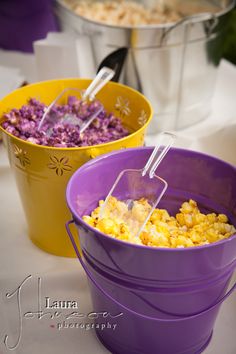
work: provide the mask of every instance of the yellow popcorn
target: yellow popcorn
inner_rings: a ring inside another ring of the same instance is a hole
[[[206,215],[207,220],[209,223],[213,223],[217,221],[217,217],[215,213],[210,214]]]
[[[227,216],[223,214],[219,214],[218,217],[218,221],[223,223],[227,223],[228,221],[228,220]]]
[[[98,219],[96,226],[99,230],[107,234],[118,235],[119,231],[119,227],[118,226],[115,222],[115,221],[109,218]]]
[[[206,218],[207,216],[199,212],[198,214],[197,212],[197,214],[193,216],[193,218],[194,222],[193,220],[194,225],[200,224],[206,222]]]
[[[181,213],[185,214],[194,213],[198,213],[199,211],[197,207],[197,203],[195,201],[191,200],[188,201],[190,202],[184,202],[182,205],[180,209]]]
[[[150,220],[154,223],[159,221],[163,221],[165,222],[170,220],[171,218],[169,214],[166,210],[162,209],[155,209],[152,214],[150,218]]]
[[[137,203],[139,202],[135,201],[133,207],[131,211],[132,217],[132,218],[141,222],[144,222],[145,220],[146,210],[145,205],[141,204],[143,203]]]
[[[190,232],[189,235],[189,236],[192,241],[192,242],[196,244],[201,242],[202,238],[199,232],[198,232],[194,230]]]
[[[85,222],[91,226],[95,226],[95,222],[93,218],[90,216],[84,216],[83,219]]]
[[[132,208],[128,208],[126,203],[118,200],[114,197],[111,197],[105,215],[100,219],[100,213],[104,200],[99,200],[99,206],[91,213],[91,217],[87,215],[83,216],[83,220],[93,227],[112,237],[128,242],[136,244],[154,247],[175,248],[184,248],[205,245],[222,240],[229,237],[236,232],[234,226],[229,224],[227,216],[223,214],[219,214],[211,213],[206,215],[200,212],[196,201],[190,199],[182,204],[178,213],[174,216],[170,216],[167,210],[156,208],[151,215],[143,230],[138,237],[134,235],[134,230],[138,230],[140,224],[145,220],[145,216],[150,212],[151,208],[147,200],[143,198],[132,203]]]

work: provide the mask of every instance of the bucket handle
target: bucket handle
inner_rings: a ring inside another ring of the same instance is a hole
[[[158,318],[145,315],[138,313],[135,311],[127,307],[126,306],[115,299],[104,290],[97,282],[93,277],[92,275],[85,264],[79,251],[74,238],[70,230],[70,224],[74,224],[74,220],[71,220],[67,222],[65,226],[78,259],[86,274],[93,284],[104,296],[110,300],[115,303],[123,309],[135,315],[148,320],[152,320],[157,321],[161,319]],[[213,305],[195,315],[187,316],[176,319],[162,319],[160,320],[164,322],[179,322],[185,320],[192,319],[190,318],[195,318],[200,315],[202,315],[213,309],[225,301],[231,294],[235,289],[236,291],[236,282],[235,282],[228,292]]]
[[[208,25],[207,32],[207,36],[211,35],[218,23],[218,19],[214,13],[204,12],[206,13],[203,13],[191,15],[186,16],[178,21],[172,26],[165,30],[164,31],[161,38],[161,44],[163,44],[164,40],[166,40],[167,37],[173,30],[182,25],[186,25],[190,24],[195,20],[203,22],[204,21],[211,21],[212,23]]]

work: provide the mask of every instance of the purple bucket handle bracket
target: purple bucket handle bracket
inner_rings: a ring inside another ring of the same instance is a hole
[[[137,316],[150,320],[158,321],[160,319],[156,317],[152,317],[141,314],[134,311],[127,307],[123,304],[118,301],[111,296],[103,289],[101,287],[96,281],[93,277],[90,272],[87,268],[84,262],[76,244],[73,236],[70,230],[70,224],[74,224],[74,220],[71,220],[67,222],[65,226],[70,239],[79,261],[84,270],[86,274],[97,289],[99,289],[103,295],[112,301],[125,310]],[[189,319],[194,318],[205,313],[206,313],[222,303],[229,297],[234,290],[236,290],[236,282],[235,282],[229,291],[220,299],[213,305],[202,311],[197,314],[190,316],[182,317],[178,319],[161,319],[161,321],[166,322],[177,322]]]

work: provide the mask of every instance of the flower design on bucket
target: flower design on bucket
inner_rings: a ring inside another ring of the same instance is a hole
[[[25,155],[27,155],[26,151],[23,150],[16,145],[14,145],[14,154],[15,156],[19,161],[22,167],[27,167],[25,166],[30,164],[30,159]]]
[[[118,96],[117,99],[115,106],[115,109],[119,112],[121,116],[126,116],[130,115],[131,111],[130,107],[129,106],[129,100],[124,98],[120,96]]]
[[[143,110],[142,110],[139,117],[138,118],[138,123],[142,126],[146,123],[147,119],[147,113]]]
[[[60,159],[55,156],[50,156],[50,160],[51,162],[47,165],[49,168],[50,169],[55,170],[57,175],[60,176],[62,176],[65,171],[71,171],[72,168],[73,167],[68,164],[69,160],[67,157],[64,157],[60,158]]]

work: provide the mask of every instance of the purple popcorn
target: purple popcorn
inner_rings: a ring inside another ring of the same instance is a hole
[[[100,107],[100,102],[96,100],[89,104],[76,98],[78,97],[69,96],[67,104],[61,105],[55,105],[50,112],[50,119],[44,121],[42,131],[37,129],[40,122],[47,107],[46,105],[32,97],[29,101],[27,105],[23,105],[20,109],[13,109],[4,115],[4,120],[1,125],[9,133],[33,144],[56,147],[73,147],[90,146],[109,142],[120,139],[128,135],[129,131],[123,126],[121,120],[112,113],[108,113],[103,109],[87,129],[80,135],[80,124],[75,124],[76,119],[80,123],[85,122],[89,116]],[[63,118],[68,114],[68,119]],[[71,116],[75,117],[72,120]]]

